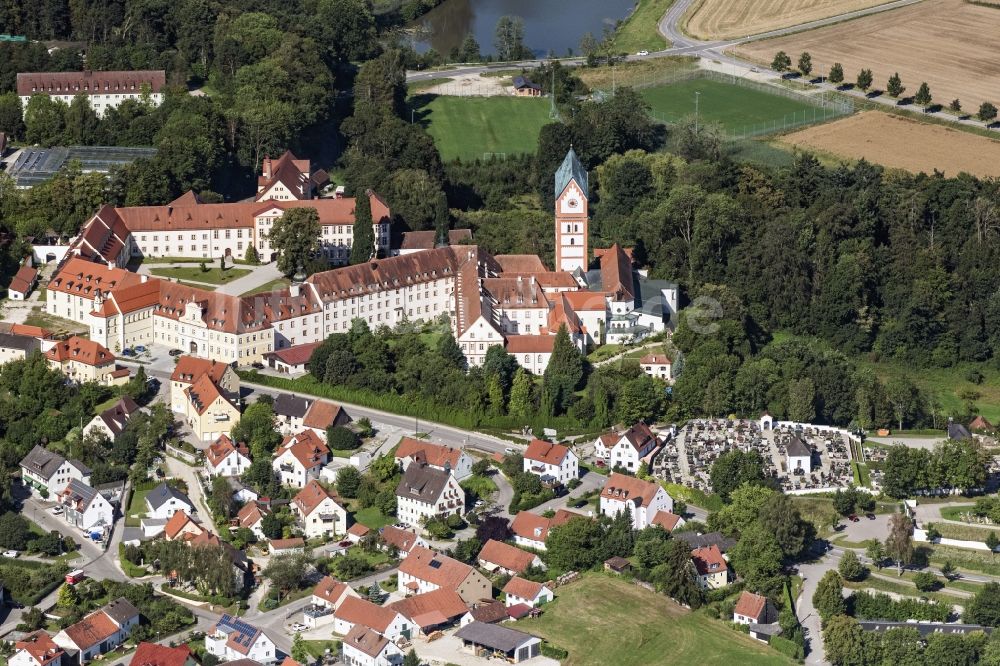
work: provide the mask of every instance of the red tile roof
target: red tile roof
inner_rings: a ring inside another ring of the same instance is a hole
[[[190,524],[197,528],[192,532],[200,533],[205,530],[184,511],[180,510],[175,512],[166,523],[164,527],[164,535],[168,540],[172,540],[176,537]]]
[[[115,356],[105,347],[96,342],[77,336],[73,336],[66,340],[57,343],[46,352],[46,358],[52,361],[63,363],[70,361],[74,361],[95,367],[104,367],[115,363]]]
[[[159,93],[166,83],[164,70],[98,71],[85,70],[70,72],[26,72],[17,74],[16,80],[18,96],[29,96],[35,94],[75,95],[79,93],[88,94],[141,94],[143,84],[150,86],[151,93]]]
[[[130,662],[130,666],[184,666],[188,659],[193,659],[191,650],[188,646],[183,644],[177,647],[170,647],[148,642],[140,642]]]
[[[399,571],[418,579],[429,582],[440,587],[457,590],[462,584],[475,570],[472,566],[450,557],[421,546],[415,546],[400,565]]]
[[[235,444],[227,435],[223,434],[204,451],[206,459],[212,467],[216,467],[220,464],[234,451],[249,459],[250,454],[247,445],[242,442]]]
[[[355,624],[344,639],[343,644],[350,646],[373,658],[378,657],[385,649],[389,642],[385,637],[361,624]]]
[[[660,510],[654,516],[650,523],[653,525],[658,525],[668,531],[672,531],[681,519],[681,517],[671,512]]]
[[[275,453],[275,458],[287,451],[308,470],[318,465],[324,464],[329,453],[329,449],[323,440],[312,430],[305,430],[294,435],[286,436],[281,446]]]
[[[717,545],[713,544],[712,545],[699,548],[692,550],[691,556],[699,575],[709,575],[727,571],[728,566],[726,561]]]
[[[208,375],[213,382],[219,383],[230,366],[222,362],[186,355],[178,356],[178,361],[171,375],[171,381],[176,382],[193,383],[203,375]]]
[[[460,617],[470,610],[459,594],[452,589],[440,588],[432,591],[408,597],[400,601],[392,603],[389,607],[410,620],[422,628],[442,624]]]
[[[638,422],[632,426],[622,435],[633,447],[637,452],[641,452],[645,448],[652,442],[655,446],[655,437],[648,425],[642,422]]]
[[[602,498],[624,502],[637,502],[641,506],[648,506],[661,487],[657,484],[629,476],[613,472],[608,478],[601,493]]]
[[[251,528],[259,522],[269,512],[254,500],[250,500],[241,508],[236,517],[241,527]]]
[[[584,290],[563,292],[564,297],[574,311],[578,312],[593,311],[606,312],[607,308],[607,303],[606,298],[603,294]]]
[[[202,415],[220,398],[225,399],[218,387],[212,380],[209,375],[205,374],[200,376],[191,386],[185,389],[185,393],[198,413]]]
[[[545,542],[551,525],[549,519],[531,512],[521,510],[514,518],[510,526],[511,530],[514,534],[523,538],[536,541]]]
[[[164,281],[154,278],[140,283],[115,289],[108,294],[100,308],[93,311],[100,316],[105,317],[120,314],[126,314],[155,307],[159,301],[160,295],[160,286]]]
[[[602,291],[618,301],[634,300],[635,294],[632,272],[632,261],[629,255],[617,243],[606,249],[595,249],[594,256],[600,260]]]
[[[508,353],[515,354],[534,353],[539,354],[548,353],[552,353],[555,339],[555,335],[509,335],[506,340],[506,349]]]
[[[542,590],[543,584],[525,579],[518,576],[514,576],[508,582],[502,590],[505,594],[511,595],[528,600],[534,600]]]
[[[44,630],[39,630],[25,636],[25,637],[15,643],[15,650],[24,650],[41,666],[46,666],[54,661],[62,659],[63,651]]]
[[[330,576],[325,576],[316,586],[313,590],[312,594],[331,604],[337,603],[343,595],[349,588],[347,584],[337,580]]]
[[[119,628],[106,612],[99,610],[90,614],[80,621],[63,629],[71,640],[80,650],[85,650],[106,640],[116,634]]]
[[[524,459],[538,461],[546,464],[560,466],[569,453],[570,449],[566,446],[549,442],[544,440],[535,439],[530,442],[524,455]]]
[[[527,570],[532,564],[537,556],[531,553],[506,543],[491,539],[483,547],[478,556],[478,561],[496,565],[506,570],[521,573]]]
[[[766,597],[743,590],[734,608],[734,613],[758,620],[766,607],[767,601]]]
[[[292,501],[303,516],[309,516],[324,500],[330,499],[339,504],[337,495],[327,490],[316,480],[312,478],[295,496]]]
[[[403,437],[398,444],[395,454],[397,460],[409,457],[418,462],[425,462],[433,467],[444,468],[447,463],[452,469],[456,468],[463,453],[461,449],[446,446],[408,437]]]
[[[269,543],[271,549],[277,551],[303,548],[305,545],[305,540],[301,537],[291,537],[293,538],[281,539],[272,539]]]
[[[141,282],[141,276],[119,268],[110,268],[104,263],[97,263],[74,257],[65,262],[61,270],[53,276],[47,286],[48,290],[78,296],[88,300],[93,300],[98,292],[105,294],[115,288],[130,286]]]
[[[286,364],[295,366],[307,363],[315,350],[323,342],[314,342],[288,347],[269,353],[269,355],[274,357]]]
[[[363,538],[368,535],[372,531],[368,527],[360,523],[355,523],[348,529],[347,533],[350,535]]]
[[[316,400],[311,404],[303,417],[303,426],[326,431],[325,430],[336,423],[340,416],[342,410],[340,406],[329,401],[323,400]]]
[[[37,278],[38,271],[34,268],[27,266],[22,266],[17,272],[13,278],[9,286],[9,290],[25,294],[30,290],[32,285]]]
[[[670,358],[664,355],[649,354],[644,356],[640,359],[640,363],[644,365],[650,365],[657,364],[655,365],[671,364],[672,362]]]
[[[335,613],[336,618],[355,625],[361,625],[384,634],[399,613],[390,607],[379,606],[366,599],[355,597],[347,597]]]
[[[525,254],[508,254],[506,255],[497,255],[494,257],[501,267],[504,273],[537,273],[549,271],[537,255]]]
[[[380,534],[383,541],[387,546],[393,546],[399,551],[408,553],[415,545],[419,537],[416,533],[410,530],[399,528],[392,525],[388,525],[380,529]]]

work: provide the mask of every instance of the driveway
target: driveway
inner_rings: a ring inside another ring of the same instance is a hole
[[[449,634],[431,642],[420,639],[413,640],[413,648],[422,660],[433,665],[446,664],[455,664],[459,666],[491,666],[498,663],[494,660],[475,656],[463,648],[461,640]],[[519,663],[531,666],[558,666],[560,661],[539,655],[539,656]]]

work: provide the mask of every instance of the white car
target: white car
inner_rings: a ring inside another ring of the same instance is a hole
[[[295,623],[291,625],[291,631],[297,633],[302,632],[307,629],[306,625],[299,623]]]
[[[649,55],[649,51],[647,50],[641,50],[635,55],[642,56],[647,56]]]
[[[507,454],[512,454],[516,451],[514,447],[505,447],[504,452]]]
[[[19,551],[15,550],[7,550],[2,553],[2,556],[8,558],[15,558],[19,557]]]
[[[59,515],[63,513],[63,509],[61,506],[57,505],[50,509],[50,512],[55,515]]]

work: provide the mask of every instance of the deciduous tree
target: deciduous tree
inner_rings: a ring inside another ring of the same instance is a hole
[[[319,251],[319,242],[321,231],[318,214],[315,208],[289,208],[274,223],[268,235],[268,241],[272,248],[279,253],[277,264],[278,269],[288,277],[306,269]]]
[[[789,57],[785,51],[778,51],[774,57],[771,64],[771,68],[779,73],[787,71],[790,67],[792,62],[790,56]]]

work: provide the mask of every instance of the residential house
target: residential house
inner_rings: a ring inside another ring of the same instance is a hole
[[[208,631],[205,636],[205,648],[207,652],[223,661],[229,662],[241,659],[251,659],[262,664],[273,664],[276,660],[276,647],[274,641],[260,629],[228,614],[224,614]]]
[[[625,433],[608,437],[603,435],[595,441],[595,455],[605,460],[609,467],[619,466],[634,473],[638,470],[643,459],[656,449],[658,442],[655,436],[646,424],[640,422],[630,427]]]
[[[396,460],[404,471],[414,462],[425,464],[432,468],[445,471],[450,471],[459,482],[472,475],[473,459],[461,449],[446,446],[404,436],[400,441],[394,454]]]
[[[401,560],[406,558],[412,549],[416,547],[428,548],[429,544],[419,535],[414,531],[397,527],[393,525],[386,525],[379,530],[382,543],[382,548],[386,549],[395,548],[398,556]]]
[[[114,522],[114,508],[102,494],[87,484],[76,479],[71,479],[60,493],[58,500],[63,508],[63,516],[67,523],[88,532],[94,529],[100,529],[112,526]]]
[[[296,516],[298,524],[307,538],[323,537],[328,538],[346,533],[347,527],[347,511],[338,501],[337,495],[323,487],[316,479],[309,481],[301,491],[295,495],[291,503],[292,512]]]
[[[461,617],[459,624],[465,626],[473,622],[496,623],[510,619],[507,609],[502,601],[494,600],[473,603],[467,613]]]
[[[324,400],[316,400],[311,403],[302,419],[302,428],[311,430],[325,443],[328,429],[335,426],[340,426],[348,424],[350,420],[346,412],[338,405],[332,402]]]
[[[264,354],[265,361],[269,367],[280,373],[292,377],[296,377],[306,374],[308,370],[307,365],[314,351],[322,342],[317,341],[284,348]]]
[[[120,385],[126,383],[129,377],[129,369],[116,366],[116,358],[107,348],[96,342],[74,335],[66,340],[57,342],[46,351],[45,355],[51,368],[59,370],[72,381],[80,383],[91,382],[109,385]]]
[[[467,604],[492,598],[492,586],[489,580],[474,567],[429,549],[418,546],[412,549],[409,556],[400,563],[397,576],[399,589],[407,594],[418,594],[442,588],[456,591]]]
[[[523,76],[518,75],[513,78],[512,92],[515,96],[526,97],[540,97],[542,94],[542,89],[540,85],[529,80]]]
[[[239,396],[240,386],[240,380],[234,369],[227,363],[187,355],[177,356],[177,362],[171,375],[171,400],[172,410],[182,414],[186,412],[187,392],[198,380],[207,375],[220,392],[232,400]]]
[[[65,651],[53,641],[49,634],[42,630],[37,630],[26,635],[14,643],[14,653],[7,659],[8,666],[63,666],[63,661],[66,657]]]
[[[290,555],[304,553],[306,545],[305,540],[301,537],[271,539],[268,543],[268,551],[270,555]]]
[[[770,624],[777,621],[778,615],[773,603],[765,596],[752,593],[748,591],[743,591],[740,596],[734,608],[733,615],[733,623],[749,625],[754,624]]]
[[[669,532],[685,524],[684,518],[671,512],[670,511],[657,511],[650,522],[650,524],[659,526]]]
[[[541,478],[544,483],[565,484],[579,476],[577,455],[568,447],[538,439],[534,439],[527,448],[523,456],[523,471],[535,474]]]
[[[640,362],[640,366],[644,373],[654,378],[660,379],[668,382],[672,382],[674,378],[672,372],[672,362],[670,358],[662,354],[648,354],[641,357]]]
[[[346,538],[353,544],[359,544],[372,533],[371,529],[360,523],[355,523],[346,531]]]
[[[175,647],[149,642],[140,642],[135,651],[130,662],[129,666],[200,666],[189,646],[184,644]]]
[[[202,376],[184,391],[185,399],[185,422],[200,441],[212,441],[223,435],[227,435],[240,417],[239,409],[207,374]]]
[[[72,478],[89,485],[91,470],[80,462],[72,459],[67,459],[36,444],[20,463],[22,483],[46,495],[60,492]]]
[[[23,265],[17,272],[12,279],[8,289],[8,298],[15,301],[25,301],[33,288],[37,285],[38,275],[37,269],[27,265]]]
[[[721,588],[728,584],[728,563],[724,556],[717,546],[712,545],[692,550],[691,557],[697,572],[697,582],[701,588],[709,590]]]
[[[37,337],[12,333],[0,332],[0,366],[11,361],[24,359],[41,349],[41,342]]]
[[[236,527],[249,529],[254,533],[258,540],[262,540],[266,538],[263,531],[262,522],[264,518],[270,511],[262,505],[257,500],[251,500],[242,506],[236,517]]]
[[[450,472],[435,468],[423,463],[414,463],[407,467],[396,489],[397,503],[397,516],[399,521],[414,527],[419,527],[427,520],[437,517],[444,518],[450,515],[463,515],[466,509],[465,502],[465,492]]]
[[[343,603],[349,597],[361,598],[359,594],[349,585],[330,576],[324,576],[312,591],[311,604],[303,610],[303,623],[312,628],[334,621],[333,614]]]
[[[801,475],[810,473],[812,468],[811,460],[812,458],[812,452],[809,446],[797,435],[792,435],[790,439],[785,445],[787,468],[789,474],[794,474]]]
[[[458,593],[450,589],[443,588],[407,597],[402,600],[394,602],[388,606],[402,615],[425,636],[435,631],[446,627],[459,621],[469,610],[468,606]]]
[[[278,428],[285,436],[300,432],[303,428],[302,421],[311,404],[316,400],[314,399],[288,393],[281,393],[274,399],[273,410],[275,414]]]
[[[244,442],[234,443],[228,435],[222,434],[204,451],[206,472],[211,477],[216,476],[239,477],[251,466],[250,450]]]
[[[190,541],[205,534],[208,531],[199,523],[192,518],[187,512],[182,509],[175,512],[167,521],[163,529],[163,538],[169,541],[177,540]]]
[[[340,635],[346,635],[358,625],[374,630],[393,641],[401,637],[409,639],[412,633],[412,624],[401,614],[389,606],[379,606],[366,599],[355,596],[348,596],[341,603],[334,613],[333,633]]]
[[[189,515],[195,513],[195,507],[189,498],[183,493],[170,486],[164,481],[151,490],[145,497],[146,510],[146,516],[150,518],[168,519],[178,511],[184,511]]]
[[[116,403],[96,416],[84,427],[84,435],[99,432],[113,440],[122,432],[132,416],[143,409],[138,406],[133,399],[126,395],[119,399]]]
[[[139,624],[140,618],[139,611],[126,599],[118,598],[100,609],[89,614],[78,622],[65,628],[53,637],[53,641],[66,651],[76,653],[76,663],[84,664],[114,649],[126,641],[134,628]]]
[[[342,659],[347,666],[399,666],[403,663],[404,657],[403,652],[395,644],[379,633],[359,624],[354,627],[345,637],[342,642]]]
[[[508,575],[515,575],[523,573],[532,567],[544,569],[545,565],[537,555],[500,541],[490,539],[483,547],[478,556],[478,564],[489,572],[499,571]]]
[[[137,102],[146,100],[154,107],[163,102],[166,75],[164,70],[97,71],[85,70],[69,72],[22,72],[17,74],[16,80],[17,94],[25,108],[33,95],[43,95],[70,105],[77,95],[83,95],[97,116],[101,118],[107,110],[116,108],[129,99]]]
[[[553,528],[564,524],[575,518],[586,518],[586,516],[563,509],[558,509],[553,517],[549,518],[526,511],[520,511],[514,518],[510,526],[516,545],[543,551],[547,548],[545,542],[549,532]]]
[[[299,488],[304,488],[309,481],[318,478],[322,467],[326,465],[329,459],[329,449],[323,440],[311,430],[305,430],[301,432],[286,436],[281,445],[275,452],[272,466],[281,484]]]
[[[544,584],[514,576],[508,582],[502,590],[505,595],[505,606],[510,607],[520,604],[533,608],[540,606],[552,601],[554,597],[553,591]]]
[[[489,654],[499,654],[509,663],[519,663],[541,655],[541,639],[526,633],[498,624],[488,624],[480,622],[473,622],[455,632],[454,636],[462,640],[463,646],[474,654],[479,654],[483,649]]]
[[[673,500],[660,484],[613,472],[605,483],[600,496],[600,514],[615,518],[620,512],[631,516],[634,528],[638,530],[647,527],[659,511],[672,512]]]

